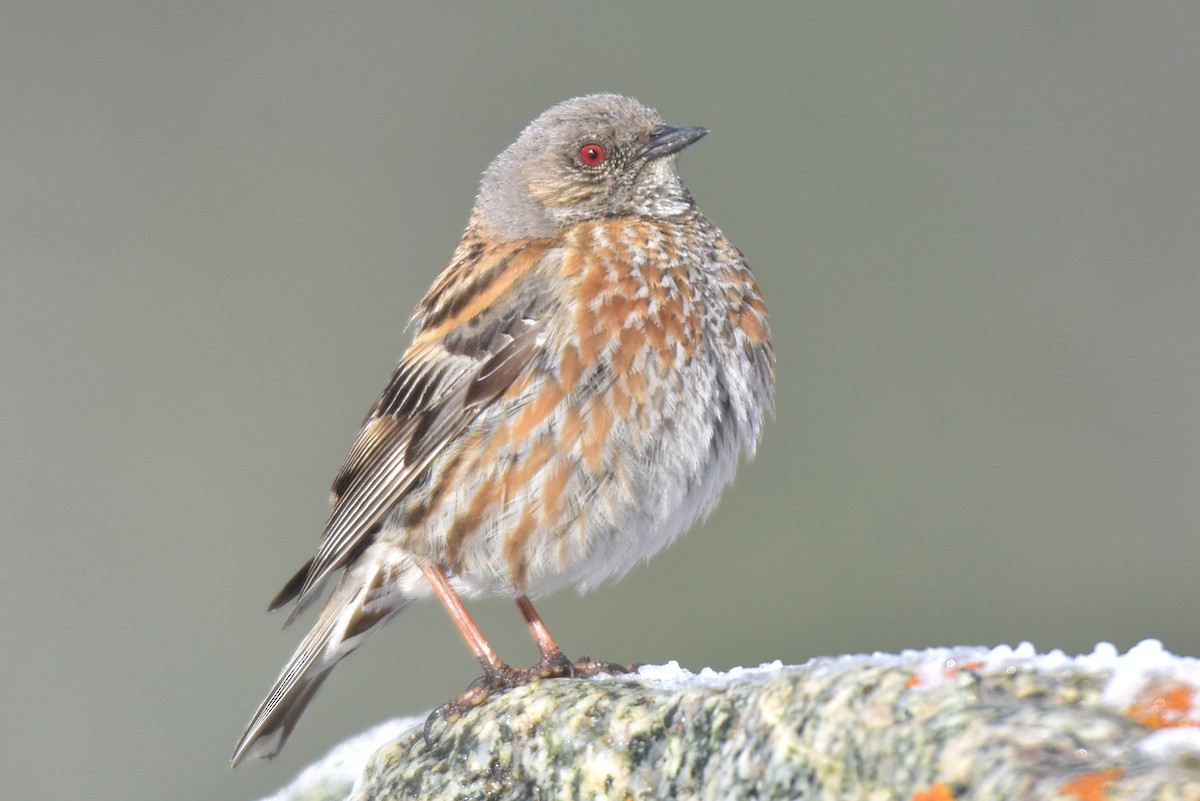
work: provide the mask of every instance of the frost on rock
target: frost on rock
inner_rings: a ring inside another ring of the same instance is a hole
[[[320,760],[302,771],[291,783],[263,801],[340,801],[350,795],[363,775],[364,767],[375,752],[382,746],[414,728],[423,725],[424,718],[399,718],[382,723],[341,743]]]
[[[498,695],[452,724],[436,723],[427,741],[421,734],[422,717],[386,723],[307,770],[273,801],[345,798],[368,801],[415,798],[476,799],[575,798],[939,799],[1200,799],[1200,660],[1170,655],[1158,641],[1146,640],[1124,654],[1103,642],[1087,655],[1037,654],[1033,646],[965,647],[816,659],[796,667],[774,662],[760,667],[693,673],[673,662],[614,678],[544,681]]]

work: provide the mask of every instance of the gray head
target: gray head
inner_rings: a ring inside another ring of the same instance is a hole
[[[687,212],[693,204],[676,171],[673,156],[708,132],[702,128],[680,128],[664,125],[658,113],[629,98],[611,94],[597,94],[571,99],[549,109],[526,127],[517,140],[491,163],[484,175],[471,224],[502,240],[550,236],[565,226],[587,220],[629,215],[670,218]]]

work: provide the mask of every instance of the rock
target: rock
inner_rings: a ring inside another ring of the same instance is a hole
[[[1200,661],[1169,654],[1149,640],[1122,656],[1105,643],[1089,655],[1071,658],[1057,652],[1037,657],[1031,647],[965,648],[814,660],[806,664],[692,674],[675,666],[646,667],[633,677],[544,681],[498,695],[452,724],[435,722],[427,742],[422,735],[423,717],[392,723],[393,731],[406,730],[366,757],[357,783],[342,777],[338,797],[364,801],[411,799],[793,799],[797,798],[944,801],[959,799],[1200,799]],[[276,801],[307,801],[315,796],[284,794]],[[347,777],[345,752],[337,760]]]

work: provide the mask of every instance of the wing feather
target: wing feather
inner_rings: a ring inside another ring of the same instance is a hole
[[[275,597],[272,608],[297,598],[289,623],[318,597],[327,579],[371,542],[387,512],[403,498],[433,461],[483,409],[500,397],[539,355],[550,315],[559,304],[544,271],[537,268],[561,257],[561,252],[543,246],[519,259],[509,250],[502,252],[510,270],[523,270],[523,276],[505,278],[505,291],[490,293],[488,285],[467,281],[461,291],[488,296],[489,303],[481,308],[477,298],[442,300],[444,307],[466,310],[458,319],[451,318],[432,329],[422,330],[403,357],[385,391],[368,416],[333,485],[333,507],[319,548],[299,581],[299,574]],[[482,252],[478,269],[489,272],[489,262],[498,256]]]

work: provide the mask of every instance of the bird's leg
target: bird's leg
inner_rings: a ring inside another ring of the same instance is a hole
[[[624,673],[637,669],[607,663],[595,662],[585,657],[572,664],[564,655],[526,595],[516,599],[542,657],[536,665],[528,669],[516,670],[503,663],[481,631],[450,584],[445,572],[436,564],[421,565],[423,573],[484,670],[484,675],[471,684],[463,694],[432,712],[427,718],[423,733],[427,742],[434,722],[439,719],[453,722],[470,709],[483,703],[495,692],[523,685],[535,680],[578,676],[587,677],[602,673]]]
[[[548,678],[573,677],[575,673],[574,666],[564,655],[527,596],[523,595],[515,599],[537,646],[541,657],[538,664],[530,669],[531,677]]]
[[[423,736],[428,743],[433,723],[440,718],[452,723],[470,709],[483,703],[495,692],[514,685],[514,676],[517,672],[502,662],[462,603],[461,599],[451,586],[443,570],[436,564],[422,565],[422,571],[483,668],[484,675],[471,684],[463,694],[431,712],[424,725]]]
[[[516,600],[541,655],[539,663],[528,671],[532,678],[590,677],[600,673],[615,674],[622,674],[636,671],[637,665],[632,665],[627,667],[611,663],[594,661],[585,656],[573,663],[566,658],[527,596],[521,595]]]
[[[497,676],[510,670],[499,658],[463,604],[461,599],[451,586],[443,570],[436,564],[422,565],[423,571],[432,588],[467,642],[488,677]]]

